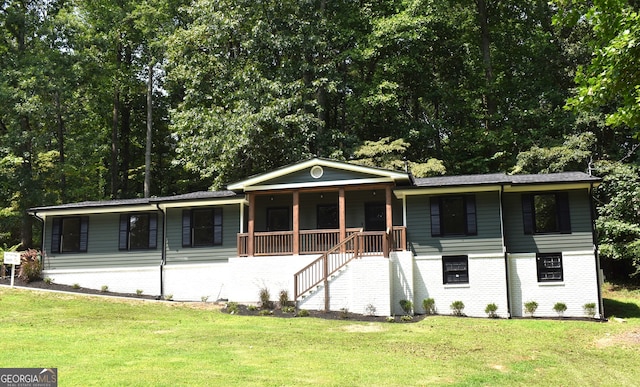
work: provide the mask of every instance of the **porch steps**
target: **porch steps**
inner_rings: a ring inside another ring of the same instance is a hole
[[[335,274],[342,270],[352,260],[361,256],[362,250],[359,242],[362,234],[362,228],[358,232],[354,233],[341,242],[325,252],[321,256],[299,271],[294,274],[294,300],[297,304],[298,300],[309,293],[314,288],[318,291],[323,287],[325,294],[325,309],[328,310],[329,306],[328,292],[329,280],[335,279]]]

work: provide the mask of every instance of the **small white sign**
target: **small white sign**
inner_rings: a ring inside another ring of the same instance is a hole
[[[21,261],[21,253],[19,252],[4,252],[4,264],[7,264],[20,265]]]

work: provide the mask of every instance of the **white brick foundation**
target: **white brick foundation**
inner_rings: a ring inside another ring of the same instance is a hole
[[[44,278],[49,277],[54,283],[68,285],[72,286],[76,284],[81,287],[100,290],[103,286],[107,286],[109,291],[121,293],[130,293],[135,294],[138,290],[142,290],[143,294],[152,295],[160,295],[160,266],[148,266],[146,267],[121,268],[81,269],[69,269],[47,270],[43,272]]]
[[[552,309],[556,302],[566,303],[567,309],[564,313],[564,317],[586,317],[583,309],[584,303],[596,303],[596,319],[600,316],[601,311],[599,310],[595,260],[593,252],[589,251],[580,252],[562,252],[563,275],[564,280],[560,282],[537,282],[536,254],[509,254],[510,287],[512,304],[511,304],[513,316],[525,316],[523,303],[533,300],[539,304],[534,316],[558,317],[558,314]]]

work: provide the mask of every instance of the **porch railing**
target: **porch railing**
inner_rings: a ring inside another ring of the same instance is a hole
[[[294,301],[297,302],[299,297],[320,284],[324,282],[324,290],[325,310],[329,310],[329,303],[328,280],[331,276],[352,260],[360,256],[362,252],[361,238],[362,232],[354,232],[340,243],[334,246],[322,254],[322,256],[312,262],[301,270],[294,274]]]
[[[406,226],[394,226],[390,233],[383,231],[367,231],[363,232],[359,229],[350,228],[345,231],[347,237],[357,233],[361,233],[362,255],[379,255],[388,251],[401,251],[406,250]],[[283,231],[279,232],[254,232],[254,256],[279,255],[293,255],[293,231]],[[329,230],[299,230],[299,254],[319,254],[336,245],[340,242],[340,231],[336,229]],[[238,256],[248,256],[248,233],[238,233],[237,238]]]

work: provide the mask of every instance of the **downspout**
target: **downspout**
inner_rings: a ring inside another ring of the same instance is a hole
[[[509,281],[509,269],[508,254],[505,241],[504,215],[504,199],[503,195],[504,191],[504,185],[502,185],[499,194],[500,208],[501,230],[502,245],[504,257],[505,273],[505,286],[507,302],[507,312],[508,318],[511,318],[511,303]]]
[[[598,301],[600,312],[600,320],[605,321],[604,312],[604,305],[602,296],[601,291],[601,281],[602,283],[599,255],[597,232],[595,225],[596,216],[597,216],[595,205],[593,198],[593,184],[591,182],[589,192],[589,198],[591,215],[592,238],[594,253],[596,270],[597,292]]]
[[[162,246],[161,251],[160,274],[160,298],[164,298],[164,280],[163,275],[164,267],[166,264],[166,239],[167,229],[166,212],[161,208],[159,203],[156,203],[156,207],[162,214]]]
[[[45,244],[45,238],[46,226],[44,218],[42,218],[36,214],[38,212],[34,212],[30,214],[42,223],[41,234],[41,244],[40,248],[41,254],[43,260],[42,264],[43,270],[44,268],[44,258],[46,257],[46,253],[44,248]]]

